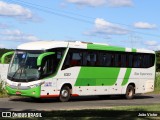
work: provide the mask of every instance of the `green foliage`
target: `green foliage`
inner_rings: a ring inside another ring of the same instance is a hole
[[[3,87],[4,83],[1,79],[0,84],[0,95],[2,95],[6,94],[6,93]]]
[[[156,71],[159,72],[160,72],[160,51],[156,51]]]
[[[4,87],[4,83],[5,84],[3,80],[0,80],[0,98],[3,97],[8,97],[8,95]]]
[[[11,49],[0,48],[0,57],[1,58],[3,54],[7,52],[13,51],[15,50]],[[6,61],[6,63],[9,63],[11,59],[12,55],[8,55],[10,56],[7,56]],[[1,63],[1,59],[0,59],[0,63]]]
[[[47,116],[47,118],[43,117],[42,119],[51,120],[55,119],[56,120],[159,120],[160,118],[159,114],[159,110],[160,104],[155,104],[157,105],[153,105],[141,106],[142,105],[134,106],[128,106],[116,107],[101,109],[91,109],[73,110],[60,110],[45,112],[45,116]],[[139,113],[142,113],[147,114],[147,115],[143,117],[138,117]],[[156,116],[148,116],[147,112],[148,113],[153,114],[153,113],[158,115]]]
[[[160,93],[160,74],[159,72],[156,76],[155,85],[155,91],[153,92],[157,93]]]

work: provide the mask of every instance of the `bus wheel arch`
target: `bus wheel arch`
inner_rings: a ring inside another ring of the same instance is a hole
[[[70,99],[72,92],[72,88],[71,84],[68,83],[64,84],[61,88],[59,98],[59,100],[62,102],[66,102]]]
[[[132,100],[135,94],[135,84],[134,83],[130,83],[130,85],[129,83],[126,89],[126,94],[125,95],[126,99],[129,99],[130,100],[131,98]]]

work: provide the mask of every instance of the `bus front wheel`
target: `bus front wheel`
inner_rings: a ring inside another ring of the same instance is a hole
[[[71,93],[70,92],[70,88],[68,86],[64,86],[64,88],[63,86],[60,92],[59,100],[62,102],[66,102],[70,99]]]
[[[126,99],[133,99],[134,95],[134,87],[131,85],[129,85],[126,90],[126,96],[125,94]]]

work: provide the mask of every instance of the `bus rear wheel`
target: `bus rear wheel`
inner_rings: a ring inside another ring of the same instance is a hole
[[[133,99],[135,90],[134,91],[134,87],[131,85],[129,85],[126,90],[126,96],[125,94],[126,99]]]
[[[60,92],[59,101],[63,102],[67,102],[70,98],[71,94],[70,92],[70,88],[68,86],[64,86],[64,88],[63,86]]]

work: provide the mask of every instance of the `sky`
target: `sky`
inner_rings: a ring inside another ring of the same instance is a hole
[[[116,46],[147,49],[154,50],[160,50],[160,17],[158,12],[159,10],[160,0],[44,0],[0,0],[0,48],[10,48],[15,49],[19,45],[23,43],[30,42],[45,40],[77,41],[81,41],[103,43]]]

